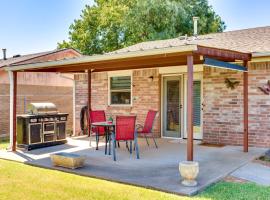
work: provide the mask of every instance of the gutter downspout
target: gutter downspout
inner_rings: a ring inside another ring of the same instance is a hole
[[[8,71],[9,78],[10,84],[10,103],[9,101],[10,105],[10,123],[9,140],[9,145],[8,149],[11,150],[13,146],[13,98],[14,100],[13,96],[14,84],[13,85],[14,81],[13,82],[14,78],[13,73],[12,71]]]
[[[76,87],[75,79],[73,78],[68,77],[63,75],[64,74],[59,74],[60,77],[63,78],[70,80],[74,81],[73,82],[73,110],[72,108],[73,112],[72,110],[73,114],[73,134],[71,135],[75,136],[76,129],[75,125],[76,127],[76,112],[75,107],[76,109],[75,93],[75,85]]]

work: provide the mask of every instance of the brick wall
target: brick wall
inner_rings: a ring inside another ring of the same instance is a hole
[[[71,80],[61,77],[64,75],[48,72],[18,72],[17,75],[17,84],[20,85],[38,85],[55,86],[73,87],[73,83]],[[9,84],[9,79],[8,72],[3,70],[0,70],[0,84]],[[65,77],[72,78],[73,78],[73,75],[71,74],[65,74]]]
[[[17,114],[21,114],[25,112],[27,108],[27,104],[31,102],[50,102],[55,103],[58,108],[60,112],[65,112],[69,113],[68,122],[68,129],[72,131],[72,118],[72,87],[49,86],[33,85],[35,86],[27,85],[18,85],[17,108]],[[1,115],[0,122],[0,135],[4,136],[9,134],[9,84],[0,84],[0,111]]]
[[[205,67],[203,80],[204,86],[204,118],[203,123],[204,141],[212,143],[220,143],[236,145],[243,145],[243,88],[242,81],[243,77],[241,72],[235,72],[231,71]],[[258,87],[266,83],[270,78],[270,62],[264,62],[262,63],[251,63],[249,67],[249,143],[251,146],[264,147],[270,147],[270,96],[265,94],[258,89]],[[234,90],[229,89],[224,85],[224,78],[228,78],[240,81],[240,85]]]
[[[133,107],[121,106],[108,106],[108,76],[106,72],[102,73],[92,73],[92,97],[91,101],[93,110],[101,109],[106,111],[106,114],[115,116],[118,115],[124,115],[133,114],[137,115],[137,122],[143,124],[148,110],[150,109],[159,110],[160,106],[160,85],[159,80],[158,69],[150,69],[146,70],[133,70],[133,76],[132,89],[133,97],[139,97],[135,100],[133,100]],[[80,117],[80,111],[82,107],[87,104],[87,74],[81,74],[79,75],[75,75],[76,83],[76,133],[80,132],[80,125],[79,121]],[[156,119],[154,126],[154,131],[156,136],[160,136],[160,118],[159,113]],[[153,82],[149,82],[149,76],[154,76]]]
[[[243,145],[243,86],[242,82],[243,76],[241,72],[204,67],[203,76],[203,93],[204,97],[203,130],[203,140],[210,143],[222,143],[230,145]],[[104,109],[108,115],[127,114],[137,114],[139,123],[143,123],[148,109],[160,110],[160,81],[157,68],[149,70],[137,70],[133,71],[133,96],[138,97],[132,107],[118,107],[108,106],[108,78],[107,73],[92,73],[92,109]],[[270,62],[264,63],[251,63],[249,67],[249,143],[251,146],[264,147],[270,147],[270,95],[266,95],[257,88],[266,83],[270,78]],[[77,134],[80,130],[79,120],[81,107],[87,104],[87,74],[75,75],[76,83],[76,126]],[[240,81],[240,84],[233,90],[227,88],[224,82],[225,78]],[[160,136],[160,117],[158,114],[158,118],[155,123],[154,129],[156,136]],[[154,81],[149,83],[148,77],[154,75]]]

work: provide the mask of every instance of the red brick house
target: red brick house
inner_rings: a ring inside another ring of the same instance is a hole
[[[80,132],[79,121],[81,107],[88,104],[94,110],[101,109],[105,110],[107,115],[114,115],[136,114],[139,123],[143,122],[149,109],[153,109],[159,112],[154,125],[154,130],[156,137],[173,138],[179,139],[188,138],[187,153],[187,160],[193,160],[193,145],[192,138],[211,143],[218,143],[234,145],[244,145],[244,151],[248,152],[248,146],[270,147],[270,97],[267,90],[263,91],[260,87],[268,89],[267,83],[270,78],[270,27],[264,27],[204,35],[200,35],[196,37],[181,37],[173,39],[145,42],[141,43],[103,55],[85,56],[69,60],[6,66],[5,70],[18,73],[36,71],[43,72],[74,73],[75,89],[76,131]],[[242,70],[238,70],[221,66],[225,64],[234,66],[244,65]],[[221,63],[216,65],[204,62],[209,58]]]
[[[139,122],[143,122],[149,109],[153,109],[159,111],[157,119],[155,123],[154,130],[157,137],[172,138],[187,138],[186,117],[187,104],[186,93],[187,67],[180,68],[176,66],[168,67],[119,71],[92,73],[92,109],[104,109],[108,115],[127,114],[136,114]],[[132,52],[139,52],[151,49],[158,49],[179,46],[185,43],[205,45],[217,48],[221,48],[252,53],[253,57],[248,66],[249,72],[249,142],[250,146],[265,147],[270,147],[270,96],[261,91],[259,88],[267,83],[270,78],[270,27],[263,27],[198,36],[197,38],[178,38],[166,40],[146,42],[138,44],[116,51],[117,53]],[[242,78],[243,74],[236,71],[208,67],[201,65],[194,65],[194,137],[210,143],[218,143],[234,145],[242,145],[243,131],[243,99]],[[87,104],[87,74],[75,74],[76,86],[76,130],[79,131],[79,114],[81,107]],[[225,81],[227,79],[232,82],[240,81],[239,85],[233,89],[227,88]]]
[[[18,75],[18,96],[17,113],[20,114],[25,113],[27,104],[31,102],[42,102],[47,101],[55,103],[59,109],[66,112],[70,114],[68,124],[68,128],[72,131],[73,112],[72,108],[73,86],[73,81],[55,73],[38,73],[40,72],[26,73],[23,72]],[[9,77],[8,72],[4,71],[2,67],[6,65],[17,64],[21,64],[41,62],[53,60],[61,60],[67,58],[72,58],[80,56],[80,53],[73,49],[63,49],[61,50],[56,50],[26,55],[16,55],[10,58],[0,59],[0,111],[1,115],[0,126],[0,136],[4,136],[8,135],[9,131],[9,83]]]

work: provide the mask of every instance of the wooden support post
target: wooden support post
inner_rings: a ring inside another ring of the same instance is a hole
[[[17,129],[16,124],[17,126],[16,115],[17,110],[16,112],[17,100],[17,72],[15,72],[17,71],[13,72],[13,77],[14,75],[13,80],[14,84],[13,93],[13,142],[12,151],[16,151],[16,141]]]
[[[12,71],[8,71],[10,87],[10,101],[9,99],[10,106],[9,111],[10,109],[9,113],[10,111],[9,116],[10,114],[9,125],[10,128],[9,133],[9,149],[13,150],[12,149],[13,145],[13,92],[14,84],[13,77],[13,73]]]
[[[12,151],[16,151],[16,132],[17,134],[16,127],[16,116],[17,92],[17,72],[15,72],[9,71],[10,89],[10,147]]]
[[[88,117],[90,118],[91,103],[91,70],[88,70]],[[90,123],[88,120],[88,136],[90,136],[90,131],[91,133],[90,127],[91,129],[90,124]]]
[[[188,65],[187,74],[187,160],[189,161],[193,161],[193,57],[194,56],[191,55],[187,56],[187,67]]]
[[[244,152],[248,152],[248,72],[244,72],[243,75],[243,120],[244,118],[243,123],[244,132],[243,135],[243,150]],[[247,67],[247,61],[244,61],[244,66]]]

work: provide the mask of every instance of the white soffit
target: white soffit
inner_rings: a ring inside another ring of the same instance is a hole
[[[187,73],[187,66],[174,66],[170,67],[163,67],[159,68],[159,74],[172,74],[183,73]],[[194,65],[194,72],[202,72],[203,70],[203,65]]]

